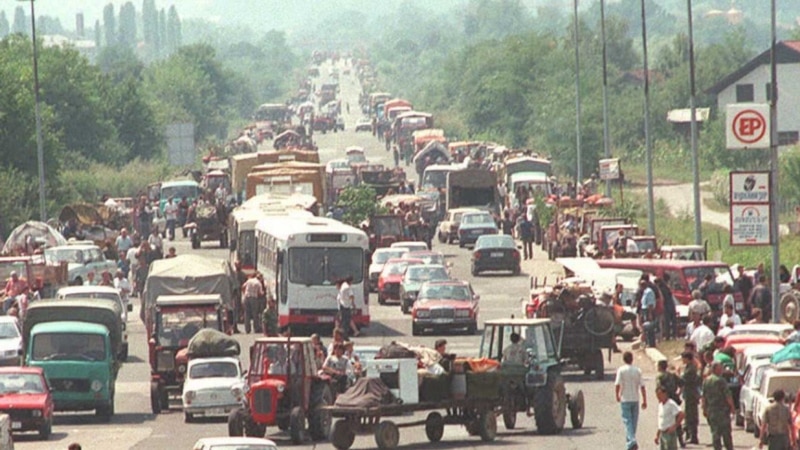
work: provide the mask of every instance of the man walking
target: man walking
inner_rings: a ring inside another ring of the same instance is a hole
[[[794,428],[790,410],[784,403],[785,397],[785,392],[780,389],[776,389],[772,396],[772,400],[766,408],[762,411],[760,434],[762,438],[759,444],[759,448],[763,448],[763,445],[766,441],[769,450],[787,450],[795,448]]]
[[[173,197],[169,197],[168,201],[165,205],[164,212],[166,220],[166,224],[168,231],[168,236],[170,241],[175,240],[175,229],[177,221],[178,215],[178,205],[174,201]]]
[[[712,434],[712,442],[714,450],[722,450],[723,446],[727,450],[733,450],[731,422],[730,417],[735,411],[731,393],[728,384],[722,376],[724,367],[722,363],[714,360],[711,364],[711,373],[703,383],[703,393],[701,401],[704,416],[706,417]]]
[[[251,321],[256,333],[261,333],[260,319],[257,314],[258,304],[259,299],[264,293],[263,286],[256,276],[256,274],[252,274],[242,286],[244,312],[245,326],[245,332],[249,334],[251,331]]]
[[[676,373],[669,371],[668,360],[660,360],[657,364],[656,388],[660,388],[666,392],[669,399],[680,409],[681,401],[680,396],[680,392],[682,385],[682,379]],[[676,436],[681,448],[685,448],[685,445],[680,424],[676,426]],[[661,419],[661,406],[659,406],[659,424]],[[662,399],[658,397],[660,404],[663,404]]]
[[[672,400],[663,386],[659,385],[656,389],[656,395],[659,402],[658,409],[658,430],[656,435],[655,442],[659,447],[660,450],[677,450],[678,446],[678,436],[681,422],[684,415],[679,406]]]
[[[689,443],[698,444],[698,427],[699,421],[698,408],[700,393],[701,380],[695,358],[695,352],[686,350],[681,355],[683,366],[683,370],[681,380],[683,385],[682,390],[682,395],[684,403],[686,439]]]
[[[633,355],[630,351],[626,351],[623,355],[624,365],[617,370],[615,384],[615,394],[617,402],[621,404],[621,411],[623,423],[626,429],[626,450],[638,450],[639,446],[636,440],[636,433],[638,422],[640,393],[641,395],[641,409],[645,410],[647,406],[646,390],[640,369],[632,365],[633,361]]]
[[[763,274],[758,277],[758,283],[751,293],[750,303],[753,308],[759,308],[761,311],[762,323],[770,323],[772,319],[772,296],[770,288],[767,285],[766,278]]]
[[[525,260],[533,259],[533,224],[528,219],[526,214],[522,213],[520,216],[521,220],[519,227],[520,236],[523,246],[523,255]]]

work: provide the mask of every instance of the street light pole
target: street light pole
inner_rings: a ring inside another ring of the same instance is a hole
[[[696,104],[695,58],[694,53],[693,24],[693,13],[692,0],[687,0],[688,18],[689,50],[690,112],[691,116],[690,121],[690,141],[692,158],[693,180],[694,220],[695,245],[701,245],[702,241],[701,197],[699,175],[699,157],[697,135]]]
[[[605,22],[605,0],[600,0],[601,33],[602,45],[602,49],[603,83],[602,87],[603,107],[603,129],[604,157],[607,159],[611,157],[610,140],[608,113],[609,106],[608,99],[607,52],[607,46]],[[605,188],[605,197],[611,197],[611,181],[606,179]]]
[[[38,48],[37,48],[34,0],[18,0],[21,1],[30,1],[31,27],[32,33],[33,57],[34,90],[35,104],[35,120],[36,134],[37,154],[39,185],[39,211],[40,219],[43,223],[47,220],[45,190],[45,179],[43,146],[42,125],[40,101],[40,95],[38,71]]]
[[[645,0],[641,0],[641,12],[642,28],[643,50],[644,86],[644,125],[646,160],[647,192],[648,228],[648,234],[655,235],[655,215],[654,204],[652,150],[650,131],[650,118],[649,89],[650,80],[648,62],[646,22],[646,17]]]

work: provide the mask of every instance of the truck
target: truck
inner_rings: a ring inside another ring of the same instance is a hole
[[[469,168],[463,168],[459,170],[450,171],[447,175],[446,185],[447,189],[447,210],[458,208],[473,207],[491,212],[498,213],[500,200],[497,188],[497,181],[495,173],[485,169]]]
[[[97,417],[108,422],[114,414],[115,384],[121,363],[118,357],[122,352],[122,328],[119,307],[110,302],[100,302],[90,299],[43,300],[32,303],[28,308],[23,325],[25,365],[42,368],[49,382],[53,396],[55,411],[81,411],[94,410]]]

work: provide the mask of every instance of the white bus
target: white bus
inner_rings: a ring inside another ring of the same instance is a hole
[[[369,325],[367,262],[369,246],[368,236],[361,230],[327,218],[268,217],[259,221],[256,226],[256,238],[258,247],[257,268],[262,274],[278,304],[280,328],[296,328],[320,325],[332,325],[337,312],[337,280],[352,277],[352,288],[355,295],[355,307],[352,312],[353,321],[360,327]]]

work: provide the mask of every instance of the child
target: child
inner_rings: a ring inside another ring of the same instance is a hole
[[[683,419],[684,415],[679,406],[670,398],[665,388],[659,385],[656,389],[656,395],[659,401],[658,412],[658,430],[655,439],[655,443],[659,446],[660,450],[677,450],[678,446],[677,438],[678,430]]]

